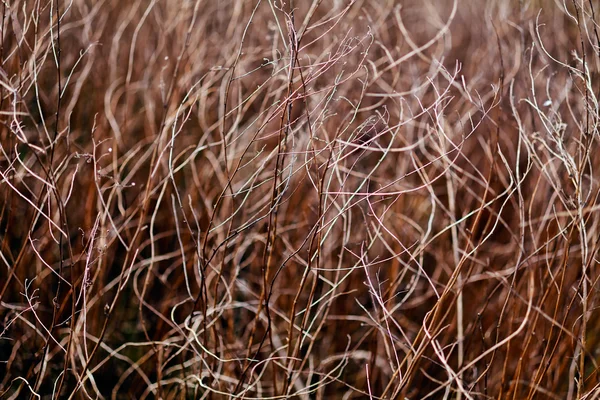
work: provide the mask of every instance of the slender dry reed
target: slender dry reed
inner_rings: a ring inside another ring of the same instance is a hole
[[[595,172],[600,165],[600,5],[592,0],[379,0],[4,0],[0,6],[0,395],[7,399],[229,399],[600,399],[600,258],[600,183]]]

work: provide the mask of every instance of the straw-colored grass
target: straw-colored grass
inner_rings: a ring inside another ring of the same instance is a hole
[[[365,399],[600,399],[600,333],[599,314],[600,162],[600,4],[591,0],[427,0],[423,1],[365,0],[6,0],[0,6],[0,396],[7,399],[147,399]]]

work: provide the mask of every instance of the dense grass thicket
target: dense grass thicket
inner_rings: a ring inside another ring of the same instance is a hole
[[[556,399],[600,399],[600,42],[600,3],[592,0],[7,0],[0,3],[0,397],[8,399]]]

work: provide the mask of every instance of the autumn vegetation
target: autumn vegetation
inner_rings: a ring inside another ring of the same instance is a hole
[[[600,4],[594,0],[4,0],[0,5],[0,399],[600,399],[600,175]]]

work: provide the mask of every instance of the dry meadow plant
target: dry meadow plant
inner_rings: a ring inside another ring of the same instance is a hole
[[[600,4],[594,0],[3,0],[0,7],[0,393],[2,399],[600,399],[600,245],[600,182],[595,172],[600,165]]]

